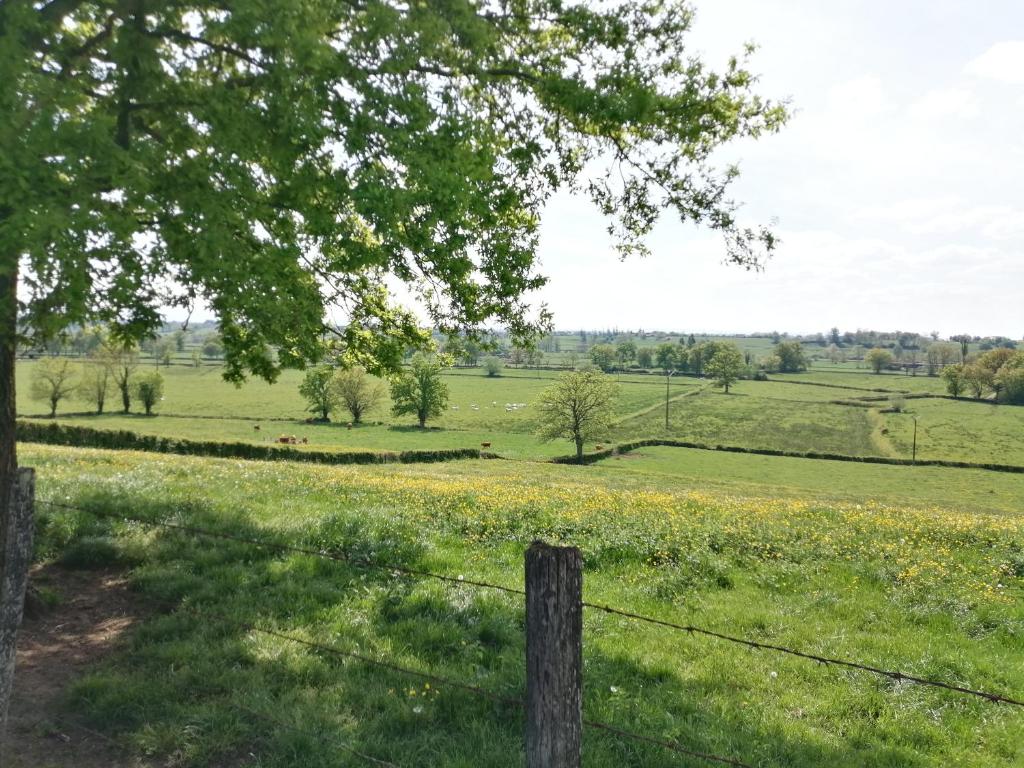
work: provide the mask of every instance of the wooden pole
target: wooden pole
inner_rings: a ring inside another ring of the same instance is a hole
[[[526,643],[527,663],[526,768],[579,768],[581,761],[582,701],[582,559],[578,549],[571,547],[555,547],[536,540],[527,550],[525,560],[526,584]]]
[[[16,473],[3,540],[4,544],[3,570],[0,576],[0,745],[4,740],[9,699],[13,685],[17,632],[22,620],[28,577],[28,571],[32,556],[34,485],[34,470],[30,468],[19,468]]]

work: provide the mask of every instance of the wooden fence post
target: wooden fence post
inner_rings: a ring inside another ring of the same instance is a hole
[[[573,547],[555,547],[536,540],[525,553],[526,593],[526,658],[527,675],[526,698],[526,768],[579,768],[581,761],[582,699],[582,562],[579,550]]]
[[[8,514],[0,517],[5,520],[7,526],[2,539],[4,546],[3,571],[0,575],[0,744],[4,743],[9,700],[13,684],[17,632],[22,620],[28,577],[28,571],[32,556],[34,487],[34,470],[30,468],[19,468],[13,485]]]

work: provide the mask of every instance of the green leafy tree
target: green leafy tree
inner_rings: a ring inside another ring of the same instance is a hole
[[[334,391],[337,404],[349,411],[353,423],[360,424],[364,415],[378,405],[384,396],[386,387],[382,381],[368,374],[366,370],[360,366],[355,367],[338,369],[335,373],[331,385]]]
[[[162,400],[164,393],[164,378],[158,371],[148,370],[135,374],[132,378],[132,384],[133,394],[142,405],[147,416],[152,415],[153,408]]]
[[[594,369],[562,373],[555,383],[541,393],[538,403],[539,422],[538,435],[544,441],[563,439],[569,440],[575,444],[577,461],[582,461],[584,442],[604,434],[614,415],[614,406],[618,393],[618,386],[604,374]]]
[[[964,364],[958,363],[944,367],[941,373],[941,377],[944,381],[948,392],[955,398],[959,398],[961,394],[966,388],[966,383],[964,379]]]
[[[654,355],[653,350],[649,347],[641,347],[637,352],[637,363],[642,369],[647,369],[651,368],[654,362]]]
[[[483,364],[487,377],[500,377],[503,369],[503,364],[501,360],[494,356],[490,356],[485,359]]]
[[[97,414],[103,414],[105,404],[111,385],[111,371],[101,358],[95,358],[84,365],[82,380],[78,388],[78,395],[80,399],[94,406]]]
[[[395,416],[410,414],[415,415],[421,428],[425,427],[427,420],[441,415],[447,406],[449,394],[448,386],[441,379],[442,364],[435,358],[420,354],[413,356],[409,369],[398,375],[391,383],[392,411]]]
[[[121,396],[123,414],[129,414],[131,405],[132,393],[131,379],[139,363],[139,355],[138,348],[133,344],[108,340],[101,349],[99,361],[110,369],[111,380]]]
[[[999,388],[1003,402],[1020,405],[1024,405],[1024,351],[1018,351],[1014,356],[1006,361],[999,369],[994,378],[994,382]]]
[[[783,373],[800,372],[806,370],[808,364],[805,352],[800,342],[796,340],[792,341],[781,341],[775,344],[772,355],[777,359],[777,370]]]
[[[988,390],[992,388],[994,379],[994,375],[992,371],[979,362],[975,362],[964,366],[962,373],[962,377],[966,387],[973,395],[977,399],[982,398]]]
[[[216,314],[225,350],[225,377],[236,382],[251,374],[274,381],[280,371],[323,359],[335,347],[372,370],[397,370],[408,347],[422,348],[430,339],[413,312],[389,302],[389,275],[418,292],[434,325],[448,329],[499,322],[520,338],[550,323],[547,312],[532,315],[522,297],[545,283],[535,263],[539,213],[555,188],[588,194],[609,221],[620,253],[645,253],[644,240],[662,210],[721,232],[729,261],[757,265],[776,243],[770,230],[740,226],[728,188],[736,173],[713,165],[723,144],[777,130],[787,117],[784,107],[758,97],[744,57],[716,73],[695,57],[688,37],[693,13],[685,4],[632,1],[593,5],[527,0],[509,9],[480,5],[357,3],[182,0],[174,3],[9,0],[0,4],[0,321],[0,515],[6,516],[15,469],[15,352],[20,341],[44,344],[72,326],[102,320],[119,342],[140,341],[160,328],[165,307],[188,309],[201,300]],[[14,674],[3,666],[0,684]]]
[[[621,367],[626,367],[636,359],[637,353],[637,344],[631,340],[626,340],[616,344],[616,358]]]
[[[730,386],[738,380],[744,370],[744,361],[742,353],[736,345],[731,343],[727,343],[719,346],[706,365],[706,372],[712,379],[728,393]]]
[[[328,365],[320,365],[307,371],[299,387],[299,393],[308,403],[308,410],[317,415],[321,421],[329,421],[331,412],[338,406],[338,393],[333,385],[334,369]]]
[[[32,369],[30,396],[35,400],[47,403],[50,409],[49,417],[54,417],[60,402],[74,393],[78,385],[75,379],[75,370],[68,358],[64,357],[45,357],[36,363]]]
[[[599,369],[606,372],[613,370],[617,361],[616,350],[612,344],[602,343],[593,346],[590,350],[590,354],[591,362]]]
[[[194,368],[199,368],[202,363],[202,355],[198,349],[193,349],[191,357],[191,361]]]
[[[891,350],[876,347],[868,351],[864,357],[865,361],[875,374],[879,374],[895,362],[895,357]]]
[[[655,352],[655,361],[658,367],[662,369],[666,374],[676,369],[679,358],[679,351],[674,343],[665,342],[658,345]]]

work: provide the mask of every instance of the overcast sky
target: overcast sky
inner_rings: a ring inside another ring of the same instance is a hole
[[[722,158],[739,161],[742,175],[734,187],[735,198],[746,203],[743,217],[764,224],[775,218],[782,244],[762,274],[723,265],[724,248],[715,235],[668,220],[651,237],[652,257],[619,262],[605,233],[603,220],[586,201],[560,197],[546,210],[540,251],[543,272],[552,279],[543,293],[561,329],[607,327],[729,332],[768,330],[822,333],[832,326],[1023,337],[1024,321],[1024,1],[872,0],[697,0],[693,48],[716,66],[750,40],[761,46],[752,61],[762,95],[790,99],[797,115],[780,134],[732,146]]]

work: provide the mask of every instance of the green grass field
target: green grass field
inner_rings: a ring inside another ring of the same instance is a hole
[[[1020,628],[1024,623],[1024,527],[1019,511],[1022,477],[922,467],[902,475],[886,467],[662,450],[588,467],[478,460],[426,466],[325,467],[271,462],[246,462],[25,445],[20,460],[38,469],[38,497],[93,509],[209,527],[236,535],[274,538],[373,561],[520,586],[523,549],[536,537],[579,545],[585,557],[585,598],[670,620],[1017,696],[1024,692]],[[192,536],[40,505],[38,555],[76,567],[114,565],[127,569],[138,595],[155,610],[116,656],[75,683],[66,700],[67,711],[135,753],[180,766],[222,766],[252,752],[260,766],[340,766],[359,762],[334,742],[403,766],[519,766],[523,761],[521,713],[449,687],[329,655],[246,628],[255,625],[517,697],[523,692],[523,607],[514,596]],[[1024,764],[1024,714],[1016,709],[635,623],[598,612],[584,615],[585,716],[758,766],[983,766]],[[656,747],[586,730],[584,756],[587,767],[702,765]],[[235,705],[282,720],[303,733],[270,726]],[[935,505],[956,482],[967,488],[955,505]],[[856,501],[829,499],[838,487],[864,496]],[[999,491],[986,499],[983,483]]]

